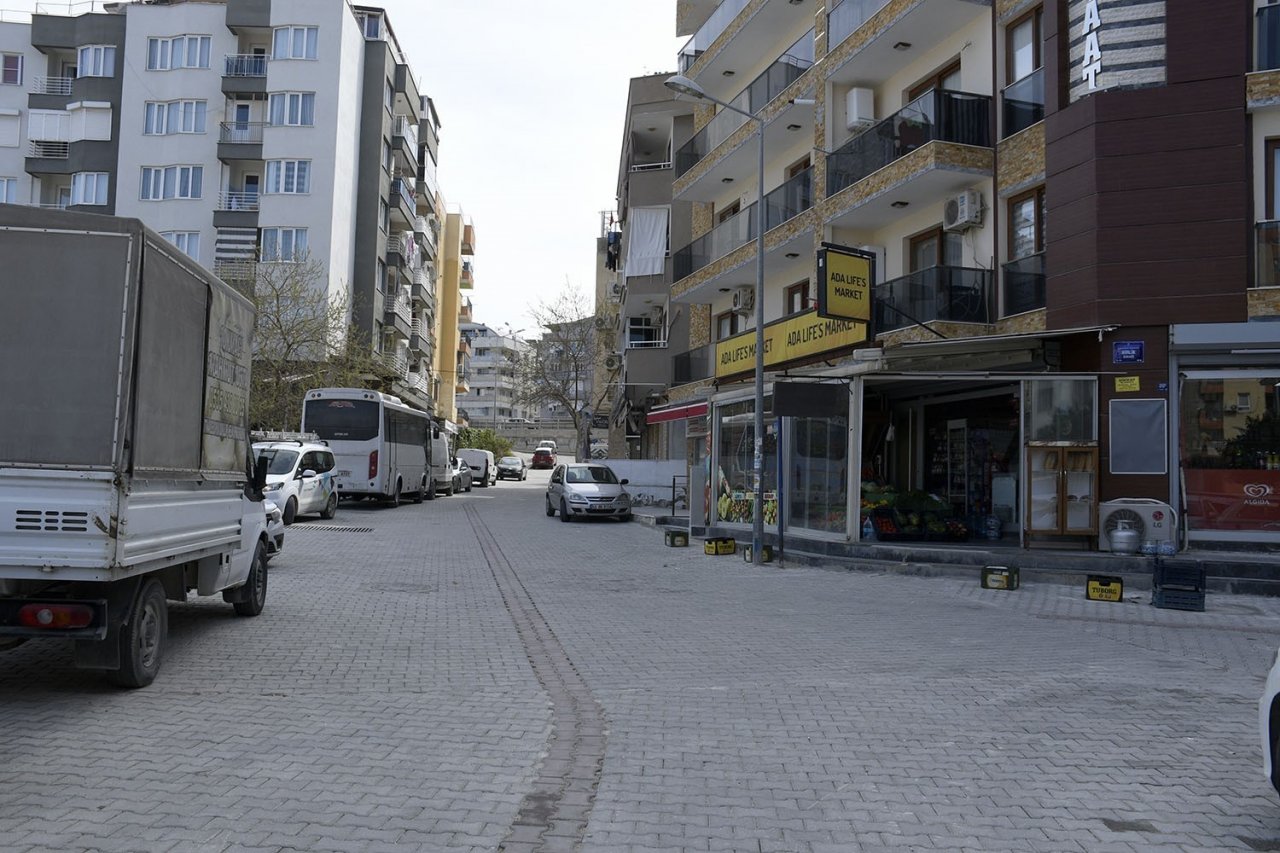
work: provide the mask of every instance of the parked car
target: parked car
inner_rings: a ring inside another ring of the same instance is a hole
[[[466,491],[464,492],[471,492],[474,480],[474,476],[468,464],[463,460],[459,458],[454,458],[452,465],[452,493]]]
[[[1263,769],[1264,773],[1275,789],[1280,792],[1280,714],[1280,650],[1278,650],[1266,680],[1265,687],[1259,702],[1259,724],[1262,743]]]
[[[548,448],[554,453],[558,451],[557,443],[553,440],[549,439],[545,439],[540,441],[535,449]]]
[[[626,478],[619,480],[611,468],[601,463],[570,463],[556,466],[547,488],[545,508],[547,517],[554,516],[558,510],[562,522],[569,522],[575,517],[606,517],[629,521],[633,515],[630,496],[624,487],[629,482]]]
[[[269,559],[279,553],[283,547],[285,528],[283,521],[283,511],[269,498],[264,498],[263,505],[267,522],[266,532],[267,536],[267,548],[265,558]]]
[[[530,468],[535,469],[554,469],[556,465],[556,455],[553,449],[544,447],[535,450],[530,464]]]
[[[496,482],[496,466],[493,453],[488,450],[473,448],[459,448],[456,455],[468,464],[471,469],[475,485],[484,488]]]
[[[523,480],[527,479],[527,469],[523,459],[518,456],[506,456],[497,461],[496,472],[497,479],[508,479]]]
[[[323,519],[331,519],[335,516],[339,497],[334,473],[336,465],[334,455],[326,445],[298,440],[256,443],[252,446],[255,458],[266,458],[268,464],[265,494],[282,509],[284,525],[291,525],[298,514],[318,512]]]

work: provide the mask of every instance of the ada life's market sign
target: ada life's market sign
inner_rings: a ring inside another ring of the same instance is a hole
[[[868,327],[867,323],[820,317],[814,309],[766,325],[763,330],[765,367],[770,367],[797,359],[837,350],[847,350],[868,340]],[[751,330],[716,343],[714,375],[719,378],[755,370],[755,331]]]
[[[819,317],[868,323],[871,317],[872,285],[875,275],[875,259],[873,255],[854,249],[824,243],[817,255],[817,313]]]

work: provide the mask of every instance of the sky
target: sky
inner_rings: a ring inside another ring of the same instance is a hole
[[[629,78],[675,70],[677,52],[684,39],[675,38],[675,0],[369,0],[365,5],[384,7],[423,93],[433,98],[442,125],[438,179],[448,205],[460,207],[473,220],[476,236],[474,318],[496,328],[534,332],[527,308],[545,298],[549,301],[568,284],[593,291],[601,211],[614,209]],[[0,0],[0,8],[34,11],[36,0]],[[65,13],[67,3],[44,2],[50,12]]]

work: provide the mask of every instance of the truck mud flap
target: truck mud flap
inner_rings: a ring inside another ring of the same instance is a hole
[[[108,585],[106,608],[106,634],[95,640],[78,640],[74,647],[74,664],[79,669],[118,670],[120,666],[120,626],[133,616],[138,591],[146,576],[138,576]]]

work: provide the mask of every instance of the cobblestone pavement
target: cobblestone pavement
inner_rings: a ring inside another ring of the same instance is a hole
[[[528,480],[396,510],[344,504],[334,522],[301,521],[289,529],[284,552],[272,565],[268,609],[256,620],[237,620],[219,599],[171,605],[171,648],[157,683],[141,691],[119,691],[71,667],[69,650],[43,641],[0,654],[0,849],[9,850],[482,850],[695,851],[1009,850],[1013,851],[1280,850],[1280,800],[1259,771],[1255,702],[1280,637],[1280,600],[1211,595],[1206,614],[1155,610],[1138,594],[1119,604],[1086,602],[1078,589],[1033,583],[1016,592],[985,591],[969,580],[765,566],[663,546],[659,531],[636,524],[559,522],[542,514],[543,471]],[[573,819],[554,824],[554,808],[538,809],[540,791],[572,794]],[[319,529],[372,526],[372,533]]]

